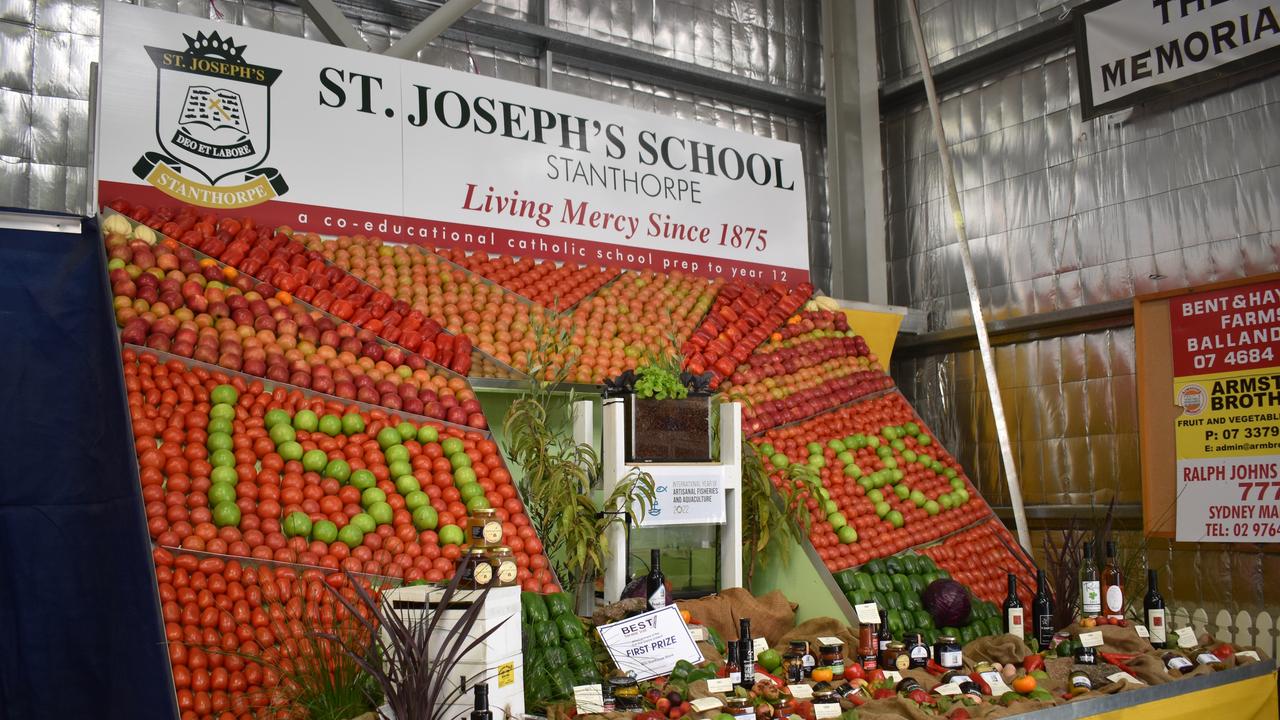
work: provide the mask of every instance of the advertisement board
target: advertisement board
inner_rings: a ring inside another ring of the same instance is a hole
[[[376,235],[392,241],[620,267],[797,283],[808,279],[807,216],[804,169],[799,145],[633,110],[549,90],[117,2],[104,5],[96,162],[99,202],[188,203],[222,213],[244,211],[262,221],[329,235]]]
[[[1087,119],[1141,102],[1157,94],[1206,79],[1200,76],[1209,71],[1230,73],[1280,56],[1280,3],[1271,0],[1096,0],[1075,9],[1076,52],[1083,117]]]
[[[1174,371],[1173,401],[1182,411],[1175,423],[1177,469],[1176,540],[1196,542],[1280,542],[1280,305],[1280,281],[1271,281],[1182,296],[1170,301],[1169,309]]]

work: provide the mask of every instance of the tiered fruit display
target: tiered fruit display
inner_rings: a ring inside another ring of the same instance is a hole
[[[618,276],[620,271],[616,268],[585,264],[580,265],[539,260],[529,257],[520,258],[454,249],[435,249],[436,254],[485,278],[516,294],[552,311],[563,313],[573,307],[582,299]]]
[[[876,355],[871,352],[864,339],[851,329],[843,312],[807,311],[793,317],[738,367],[723,387],[727,398],[744,401],[744,429],[750,435],[816,415],[826,410],[893,386],[893,381],[883,370]]]
[[[720,290],[711,309],[697,329],[681,347],[685,369],[696,375],[711,371],[711,385],[714,389],[749,357],[754,349],[769,336],[771,329],[780,326],[786,318],[799,309],[813,292],[813,286],[806,282],[794,287],[778,283],[768,284],[740,281],[729,281]]]
[[[596,295],[584,301],[569,317],[572,327],[572,346],[581,350],[569,379],[575,382],[598,383],[634,368],[650,353],[672,352],[686,341],[711,306],[724,281],[706,279],[683,273],[627,272]]]
[[[379,239],[360,236],[323,239],[315,235],[307,235],[306,242],[309,247],[386,293],[408,304],[411,309],[440,320],[450,332],[467,335],[474,339],[477,348],[504,364],[524,371],[526,352],[534,347],[532,322],[549,322],[549,316],[541,310],[517,299],[514,295],[418,247],[389,244]]]
[[[812,515],[810,539],[829,570],[840,570],[913,547],[991,515],[982,501],[972,501],[977,493],[954,458],[941,448],[902,396],[895,392],[847,406],[795,425],[766,431],[758,448],[773,468],[772,478],[777,488],[788,482],[787,467],[794,463],[805,464],[821,477],[824,497],[806,499]]]
[[[1021,562],[1015,554],[1022,555],[1022,551],[1004,525],[997,520],[991,520],[946,538],[940,543],[923,548],[919,551],[951,573],[955,578],[971,587],[977,597],[993,602],[1002,602],[1007,593],[1007,576],[1010,572],[1017,576],[1020,595],[1024,607],[1030,607],[1035,584],[1035,577],[1024,555]]]
[[[837,583],[852,605],[874,602],[886,612],[890,630],[895,638],[900,638],[904,632],[920,632],[928,645],[939,635],[956,636],[962,644],[981,636],[1001,634],[1004,630],[1000,613],[994,602],[979,600],[972,603],[967,617],[959,619],[952,617],[944,619],[957,622],[955,626],[939,625],[930,608],[925,606],[923,598],[926,589],[937,580],[953,578],[947,570],[938,568],[928,556],[909,552],[883,559],[872,559],[856,570],[845,570],[834,574]],[[974,594],[972,589],[956,578],[963,591]]]
[[[252,217],[216,219],[211,215],[198,216],[191,206],[157,208],[153,211],[143,206],[133,207],[120,200],[109,205],[114,210],[160,230],[163,234],[224,263],[278,290],[292,295],[358,327],[367,328],[386,340],[464,375],[470,370],[470,338],[443,333],[437,321],[363,282],[341,268],[330,264],[316,250],[310,250],[286,228],[278,229],[256,226]]]
[[[254,281],[230,267],[222,267],[210,259],[196,260],[190,249],[166,237],[154,245],[108,232],[105,239],[115,311],[123,342],[172,353],[236,371],[325,393],[479,428],[488,426],[476,398],[464,379],[434,370],[422,356],[379,341],[372,331],[334,319],[294,301],[291,296]]]
[[[273,389],[174,361],[163,363],[151,353],[126,350],[124,370],[150,537],[163,546],[416,580],[439,581],[451,576],[461,552],[467,513],[479,507],[495,507],[518,567],[518,581],[529,590],[555,590],[547,562],[495,443],[483,434],[435,424],[415,424],[378,411],[367,412],[279,387]]]

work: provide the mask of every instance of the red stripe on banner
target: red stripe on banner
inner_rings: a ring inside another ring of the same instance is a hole
[[[726,260],[689,253],[661,251],[551,235],[533,234],[506,229],[326,207],[273,200],[244,210],[258,222],[324,235],[374,235],[386,240],[424,246],[479,251],[506,255],[664,272],[681,271],[702,277],[755,280],[795,285],[809,280],[809,270],[801,268],[783,268],[745,261]],[[132,204],[158,207],[173,204],[174,199],[152,186],[111,181],[99,181],[99,201],[104,205],[120,198]]]

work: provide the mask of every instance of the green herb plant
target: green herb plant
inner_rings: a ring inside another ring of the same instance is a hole
[[[512,402],[503,423],[507,456],[524,473],[519,483],[531,522],[542,542],[562,587],[571,592],[602,573],[606,557],[605,532],[611,523],[619,521],[617,515],[600,513],[602,508],[611,510],[630,509],[640,517],[655,503],[655,489],[652,475],[634,468],[598,506],[592,496],[592,481],[602,464],[593,445],[573,441],[570,414],[575,395],[569,392],[566,399],[559,389],[569,376],[579,351],[571,344],[572,328],[564,324],[553,326],[534,321],[531,325],[535,338],[535,348],[527,353],[527,365],[530,379],[528,387]],[[552,363],[549,359],[557,355],[566,358],[564,363]]]
[[[651,351],[647,353],[644,362],[640,363],[635,370],[636,379],[635,390],[637,398],[662,400],[669,399],[682,399],[688,397],[688,389],[680,379],[682,359],[678,351],[678,342],[673,334],[669,334],[667,339],[671,350],[664,352]]]
[[[745,584],[750,589],[755,570],[767,565],[772,555],[776,553],[787,563],[789,549],[799,538],[808,535],[811,518],[805,501],[810,497],[820,497],[822,489],[821,477],[808,465],[797,463],[790,464],[785,470],[785,481],[780,489],[775,489],[768,470],[757,449],[743,437],[742,495],[743,539],[746,551],[744,562],[746,570]]]

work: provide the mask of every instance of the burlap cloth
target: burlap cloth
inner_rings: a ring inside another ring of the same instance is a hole
[[[754,597],[747,590],[740,588],[729,588],[717,594],[698,599],[678,602],[679,608],[688,611],[696,622],[714,628],[726,642],[738,639],[739,619],[746,618],[750,619],[752,635],[766,638],[771,647],[795,626],[795,605],[789,602],[781,591],[776,590],[760,597]]]

